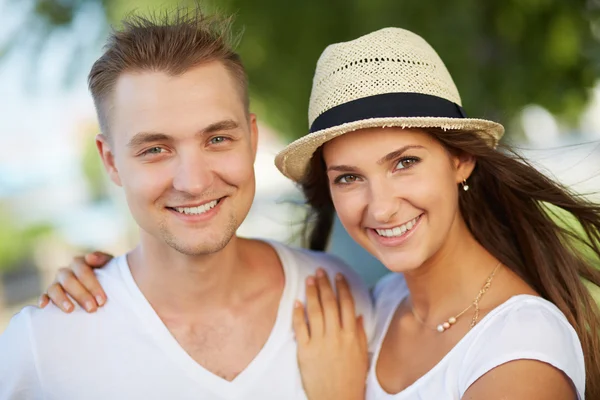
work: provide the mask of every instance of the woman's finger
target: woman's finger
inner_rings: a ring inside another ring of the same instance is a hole
[[[97,306],[101,306],[105,304],[107,296],[99,282],[91,266],[87,264],[84,258],[78,257],[72,261],[71,268],[75,276],[87,291],[93,296],[94,302]],[[64,286],[69,294],[73,295],[68,287]]]
[[[63,311],[66,313],[70,313],[74,308],[74,306],[65,293],[62,287],[59,283],[55,282],[51,284],[47,291],[48,296],[53,303]]]
[[[107,264],[113,257],[112,255],[98,251],[94,252],[88,253],[83,257],[84,263],[88,265],[93,268],[100,268]]]
[[[319,292],[319,296],[323,313],[324,325],[325,333],[330,332],[337,332],[340,328],[340,318],[338,301],[331,285],[329,278],[326,273],[321,267],[317,271],[317,285]]]
[[[346,279],[342,274],[338,273],[336,276],[336,284],[339,302],[341,324],[343,329],[354,333],[356,326],[356,316],[354,299],[348,283]]]
[[[97,310],[97,305],[96,301],[92,295],[74,274],[74,272],[66,268],[62,268],[57,275],[57,281],[64,291],[69,295],[84,309],[89,312],[93,312]]]
[[[38,301],[38,307],[40,308],[44,308],[49,304],[50,300],[50,299],[46,293],[44,293],[40,295]]]
[[[364,319],[362,315],[356,318],[356,324],[355,324],[357,336],[362,349],[366,352],[368,351],[368,340],[364,326]]]
[[[303,304],[298,300],[296,300],[294,305],[293,316],[293,328],[295,333],[296,339],[299,345],[307,345],[310,339],[309,331],[305,315]]]
[[[313,276],[309,276],[306,280],[306,312],[309,325],[309,329],[310,337],[313,338],[322,336],[324,331],[324,327],[323,314],[318,292],[316,280]]]

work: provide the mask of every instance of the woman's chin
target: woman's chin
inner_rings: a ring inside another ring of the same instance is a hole
[[[375,254],[376,258],[389,270],[396,273],[404,273],[416,270],[423,264],[423,260],[417,254],[411,255],[404,255],[396,254],[392,255],[388,254]]]

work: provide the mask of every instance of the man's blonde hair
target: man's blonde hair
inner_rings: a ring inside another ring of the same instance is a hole
[[[190,69],[207,62],[218,61],[224,65],[238,84],[245,108],[248,112],[249,102],[247,76],[240,57],[233,49],[239,37],[232,35],[232,18],[213,15],[205,15],[198,6],[192,9],[181,7],[146,16],[132,14],[124,19],[122,29],[112,31],[107,41],[104,53],[93,65],[88,78],[89,88],[93,97],[101,129],[104,134],[109,134],[109,102],[117,80],[122,73],[134,71],[160,71],[175,76],[182,74]]]

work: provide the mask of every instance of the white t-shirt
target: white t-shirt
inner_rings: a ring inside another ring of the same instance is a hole
[[[394,395],[385,392],[379,383],[375,370],[380,349],[392,318],[401,301],[408,296],[408,288],[402,274],[390,274],[380,281],[374,291],[376,329],[372,348],[374,352],[373,360],[367,379],[367,400],[375,400],[434,399],[438,400],[461,399],[469,387],[480,377],[493,368],[513,360],[524,359],[538,360],[549,364],[565,373],[572,381],[580,399],[584,399],[585,385],[585,374],[584,359],[581,344],[575,331],[565,317],[555,305],[541,298],[529,295],[516,295],[494,309],[478,322],[437,365],[407,388]]]
[[[220,400],[249,399],[271,399],[306,400],[297,363],[296,347],[291,322],[294,299],[304,299],[305,278],[321,266],[332,275],[340,271],[347,277],[353,289],[358,313],[364,315],[367,331],[371,331],[373,321],[369,293],[357,274],[339,260],[329,255],[292,248],[276,243],[271,243],[279,255],[285,275],[285,284],[275,324],[265,345],[246,369],[231,382],[214,375],[194,361],[181,347],[165,326],[136,285],[124,255],[115,259],[105,267],[97,271],[97,275],[109,299],[105,306],[92,315],[79,308],[67,315],[52,305],[42,310],[29,306],[13,317],[6,331],[0,338],[0,399],[114,400],[123,399],[131,400],[200,399]]]

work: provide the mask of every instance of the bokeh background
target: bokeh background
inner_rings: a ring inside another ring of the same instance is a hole
[[[305,133],[307,126],[307,106],[315,63],[322,50],[330,43],[349,40],[385,26],[397,26],[413,30],[431,43],[446,63],[459,88],[467,114],[500,121],[507,126],[506,138],[542,169],[579,192],[598,200],[600,165],[600,0],[314,0],[292,1],[270,0],[205,0],[206,11],[236,13],[236,27],[244,34],[238,47],[249,73],[253,111],[260,115],[261,133],[257,163],[257,199],[239,234],[267,238],[298,244],[305,211],[299,192],[272,165],[274,154],[291,140]],[[134,246],[137,234],[121,192],[107,181],[94,146],[94,137],[98,130],[93,105],[86,86],[86,74],[100,53],[108,30],[130,11],[148,12],[194,1],[136,0],[0,0],[0,267],[0,333],[12,315],[24,305],[34,302],[38,294],[50,283],[58,268],[67,265],[71,257],[93,248],[119,254]],[[354,244],[337,224],[329,250],[347,260],[371,284],[384,273],[383,268]]]

